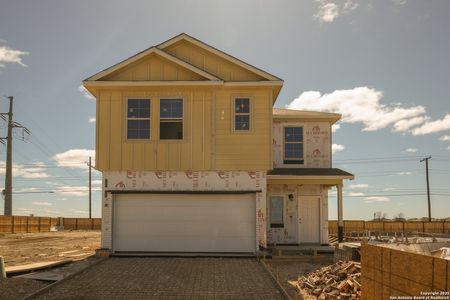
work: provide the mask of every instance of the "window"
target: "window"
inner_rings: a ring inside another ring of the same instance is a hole
[[[303,151],[303,127],[284,127],[284,164],[304,164]]]
[[[271,196],[270,199],[270,223],[271,228],[277,228],[284,227],[283,209],[284,207],[284,198],[280,196]]]
[[[127,116],[127,139],[150,139],[150,99],[128,99]]]
[[[235,98],[234,101],[235,112],[234,129],[237,131],[249,131],[250,129],[250,99],[248,98]]]
[[[183,99],[160,99],[160,140],[179,140],[183,139]]]

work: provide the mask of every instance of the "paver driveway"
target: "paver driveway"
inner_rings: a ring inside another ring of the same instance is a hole
[[[260,263],[251,258],[171,258],[149,257],[112,257],[88,269],[82,273],[56,286],[36,299],[284,299],[283,295],[278,289]]]

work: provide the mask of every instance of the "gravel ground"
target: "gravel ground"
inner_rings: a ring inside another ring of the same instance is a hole
[[[329,255],[324,258],[324,260],[312,262],[297,262],[293,261],[286,262],[274,260],[266,260],[265,262],[269,269],[293,300],[313,300],[318,298],[316,296],[310,295],[305,291],[300,291],[300,294],[297,289],[288,283],[288,281],[294,281],[303,275],[310,272],[321,268],[321,267],[329,265],[333,263],[333,255]]]
[[[30,294],[48,285],[49,284],[41,281],[19,278],[8,278],[6,279],[0,279],[0,299],[4,299],[11,300],[21,299]]]
[[[39,262],[51,261],[67,259],[77,260],[81,260],[94,254],[96,249],[100,248],[100,231],[64,231],[60,232],[47,232],[37,233],[15,234],[0,234],[0,254],[5,258],[5,266],[13,266]]]

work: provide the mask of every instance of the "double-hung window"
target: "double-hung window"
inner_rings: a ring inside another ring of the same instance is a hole
[[[150,139],[150,117],[151,103],[150,99],[128,99],[127,108],[127,139]]]
[[[183,140],[183,99],[160,99],[160,140]]]
[[[284,127],[284,164],[304,164],[303,149],[303,127]]]
[[[250,106],[250,99],[248,98],[235,98],[234,101],[234,130],[237,131],[249,131],[250,129],[250,122],[251,118],[250,113],[251,113]]]

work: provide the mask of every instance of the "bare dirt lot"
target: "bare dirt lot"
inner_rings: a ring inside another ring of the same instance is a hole
[[[333,255],[328,255],[322,260],[311,262],[296,262],[294,261],[286,262],[274,260],[266,260],[265,262],[269,269],[278,281],[283,287],[293,300],[310,300],[317,299],[317,297],[310,295],[305,291],[298,292],[296,288],[289,284],[289,281],[295,281],[300,277],[308,273],[333,263]]]
[[[54,261],[68,259],[77,260],[81,260],[94,254],[96,249],[100,248],[100,231],[64,231],[62,232],[47,232],[19,234],[0,234],[0,253],[4,258],[6,267],[33,263],[37,262]]]

